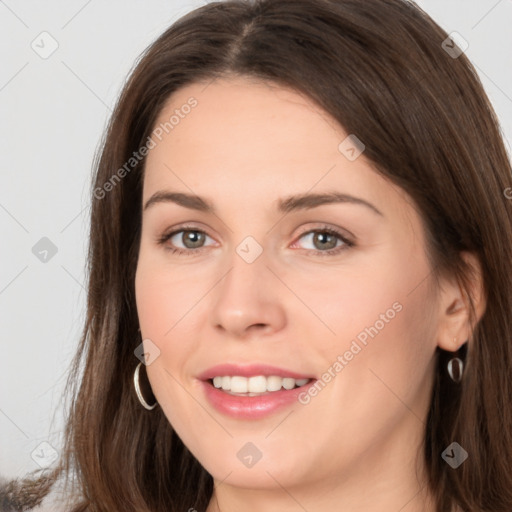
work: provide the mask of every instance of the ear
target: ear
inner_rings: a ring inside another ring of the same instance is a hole
[[[470,271],[467,277],[469,287],[468,291],[472,298],[475,310],[475,317],[471,318],[469,298],[455,278],[442,278],[439,303],[439,316],[437,344],[441,349],[452,352],[457,351],[471,336],[476,325],[485,312],[486,302],[481,264],[477,256],[473,253],[464,251],[460,255],[470,267]]]

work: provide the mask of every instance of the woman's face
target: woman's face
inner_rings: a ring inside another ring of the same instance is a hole
[[[146,163],[142,205],[155,198],[144,210],[140,250],[136,278],[136,301],[145,351],[153,354],[146,370],[159,405],[181,439],[211,475],[225,484],[249,488],[296,488],[318,482],[327,488],[362,471],[379,473],[412,468],[411,453],[421,442],[431,393],[438,309],[420,218],[403,191],[373,171],[361,146],[346,134],[327,113],[293,91],[238,78],[188,86],[175,93],[159,116]],[[219,390],[206,379],[216,376],[215,385],[227,388]],[[256,395],[241,394],[248,385]]]

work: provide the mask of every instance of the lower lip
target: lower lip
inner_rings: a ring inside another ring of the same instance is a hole
[[[209,381],[201,381],[207,399],[214,408],[218,411],[229,416],[240,419],[248,419],[252,420],[262,418],[293,404],[298,402],[299,395],[304,392],[316,382],[313,378],[309,384],[289,390],[281,390],[253,397],[237,395],[231,395],[214,387]]]

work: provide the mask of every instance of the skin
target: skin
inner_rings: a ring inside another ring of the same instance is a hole
[[[143,205],[156,191],[167,190],[201,195],[214,203],[217,214],[195,211],[171,202],[154,204],[144,212],[135,287],[138,313],[145,348],[161,352],[146,369],[156,399],[170,423],[193,454],[214,478],[215,490],[207,512],[236,510],[280,512],[337,510],[392,512],[434,511],[423,473],[422,444],[433,379],[436,346],[452,351],[457,350],[470,336],[467,301],[458,284],[445,278],[437,287],[427,259],[422,221],[407,193],[377,174],[363,154],[351,162],[337,147],[349,134],[311,100],[290,90],[240,76],[184,87],[169,98],[156,123],[164,122],[193,95],[199,104],[152,149],[147,157],[143,190]],[[204,397],[196,375],[217,363],[268,363],[320,378],[365,328],[371,326],[397,302],[402,308],[307,405],[297,403],[261,420],[234,419],[215,411]],[[329,204],[284,215],[276,210],[275,201],[290,194],[335,190],[361,198],[373,204],[383,215],[356,203]],[[194,252],[182,231],[160,246],[157,237],[186,222],[206,233],[201,253],[178,255],[165,250],[165,244]],[[344,243],[336,237],[325,242],[309,232],[325,225],[338,230],[356,244],[330,256],[323,253]],[[253,263],[247,263],[235,250],[247,236],[252,236],[264,251]],[[251,468],[244,467],[236,454],[247,441],[257,446],[263,457]],[[469,253],[464,255],[469,262],[479,266]]]

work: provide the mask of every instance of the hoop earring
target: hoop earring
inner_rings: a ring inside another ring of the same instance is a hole
[[[134,384],[136,393],[139,400],[143,407],[148,410],[152,410],[156,407],[157,403],[156,401],[153,405],[149,405],[146,401],[143,396],[140,388],[139,375],[140,366],[143,364],[140,361],[136,368],[134,374]]]
[[[447,365],[447,369],[451,379],[458,384],[462,379],[463,367],[463,361],[459,358],[455,357],[455,358],[450,359]]]
[[[463,361],[458,357],[453,357],[448,361],[447,368],[448,373],[453,382],[458,383],[462,380],[464,365]],[[456,338],[453,339],[456,341]]]

